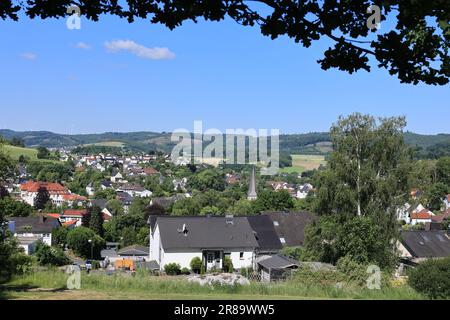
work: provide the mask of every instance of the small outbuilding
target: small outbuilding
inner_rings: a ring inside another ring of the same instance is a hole
[[[281,281],[285,280],[292,275],[293,270],[297,270],[300,266],[300,263],[294,259],[285,256],[279,255],[275,255],[261,260],[257,263],[261,276],[261,282],[266,282]]]

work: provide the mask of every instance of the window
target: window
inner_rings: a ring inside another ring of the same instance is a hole
[[[280,238],[280,240],[282,244],[286,244],[286,239],[284,238]]]
[[[244,252],[240,252],[240,260],[244,260]]]

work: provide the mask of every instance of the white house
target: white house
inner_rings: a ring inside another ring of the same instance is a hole
[[[118,183],[123,181],[123,175],[118,171],[113,171],[113,173],[110,180],[114,183]]]
[[[314,188],[311,184],[303,184],[305,185],[301,185],[297,191],[296,198],[301,199],[305,199],[308,195]]]
[[[14,217],[8,218],[9,224],[9,229],[14,236],[18,239],[19,245],[24,249],[27,254],[32,254],[36,243],[39,240],[48,245],[51,246],[52,242],[52,231],[61,226],[59,219],[47,217],[39,216],[41,217]]]
[[[411,220],[410,219],[410,210],[412,207],[409,203],[405,203],[405,204],[397,209],[397,220],[400,221],[405,221],[406,224],[410,224]]]
[[[416,226],[414,225],[421,224],[431,223],[432,221],[433,216],[435,216],[435,214],[429,210],[425,209],[422,209],[424,210],[412,212],[410,216],[411,220],[411,225]]]
[[[86,188],[86,192],[88,196],[94,196],[95,194],[95,189],[93,183],[89,183],[89,184]]]
[[[151,223],[150,246],[150,261],[157,261],[162,271],[167,264],[176,263],[183,268],[190,268],[190,264],[193,258],[198,257],[203,261],[203,265],[206,271],[213,269],[222,269],[225,257],[229,257],[233,263],[234,269],[240,269],[255,266],[256,252],[259,246],[254,233],[246,217],[156,217]]]
[[[21,199],[29,205],[34,206],[34,203],[39,191],[39,189],[44,188],[48,191],[50,198],[51,202],[56,206],[61,206],[64,204],[71,206],[76,203],[76,204],[81,205],[87,200],[85,197],[73,194],[66,188],[58,183],[38,182],[30,181],[20,185],[20,192]]]
[[[127,184],[122,186],[117,189],[118,192],[123,192],[128,194],[132,197],[142,197],[140,198],[147,197],[151,197],[153,193],[139,185],[133,184]]]

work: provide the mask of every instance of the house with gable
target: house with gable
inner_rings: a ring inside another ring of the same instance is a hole
[[[259,247],[254,231],[246,217],[210,217],[206,216],[186,217],[159,216],[150,218],[150,260],[157,262],[162,271],[167,264],[176,263],[183,268],[190,268],[190,262],[197,257],[202,260],[205,270],[222,269],[225,257],[229,257],[232,261],[235,269],[241,269],[255,266],[256,253]]]

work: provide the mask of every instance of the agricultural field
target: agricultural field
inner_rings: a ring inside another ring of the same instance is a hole
[[[292,167],[283,168],[281,171],[283,173],[303,173],[301,172],[317,169],[322,165],[326,165],[325,156],[317,155],[292,155]]]

